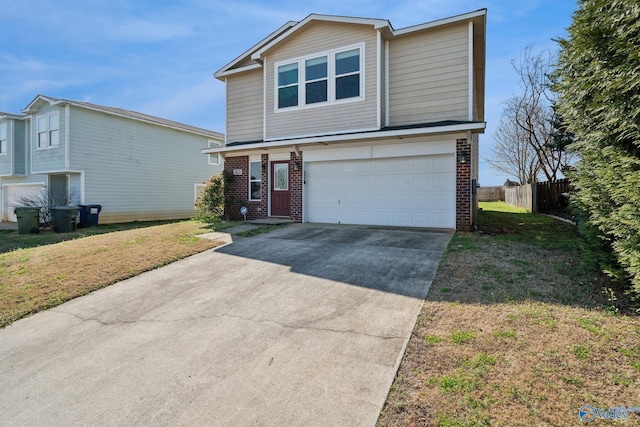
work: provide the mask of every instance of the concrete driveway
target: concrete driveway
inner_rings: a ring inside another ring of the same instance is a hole
[[[17,322],[0,331],[0,410],[3,425],[142,425],[371,426],[376,422],[422,303],[451,234],[413,230],[294,224],[261,236],[248,238],[233,237],[232,243],[114,285]]]

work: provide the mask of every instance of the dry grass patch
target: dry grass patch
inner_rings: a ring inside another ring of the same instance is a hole
[[[0,255],[0,328],[21,317],[59,304],[70,299],[183,258],[220,245],[221,242],[198,238],[197,235],[211,231],[210,227],[195,220],[98,235],[37,247],[17,250]]]
[[[393,386],[378,422],[379,426],[514,426],[575,425],[579,423],[578,410],[583,404],[598,407],[637,406],[640,401],[640,323],[638,316],[620,314],[602,292],[607,280],[581,263],[582,246],[570,225],[529,214],[509,219],[491,217],[493,213],[485,212],[482,219],[491,226],[486,233],[458,233],[452,240],[419,316]],[[627,424],[640,423],[640,414],[629,414]],[[600,424],[609,424],[604,420],[596,420]]]

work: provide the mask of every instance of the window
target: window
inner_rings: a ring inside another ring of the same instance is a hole
[[[59,145],[59,115],[57,112],[46,115],[40,116],[37,119],[37,140],[38,148],[45,148],[57,146]]]
[[[284,108],[298,105],[298,63],[290,64],[278,67],[278,108]]]
[[[221,163],[220,155],[218,154],[209,154],[208,157],[208,164],[211,165],[220,165]],[[215,141],[208,141],[208,144],[209,148],[216,148],[220,146],[220,143],[219,143]]]
[[[259,201],[261,198],[261,176],[262,166],[260,161],[251,161],[249,164],[249,200],[254,201]]]
[[[306,60],[305,67],[305,103],[309,104],[327,101],[327,78],[328,74],[327,61],[327,57],[323,55],[323,57]]]
[[[1,124],[0,127],[0,155],[6,155],[7,153],[7,124]]]
[[[317,55],[309,56],[285,63],[276,63],[277,77],[277,83],[276,110],[302,107],[360,98],[362,90],[362,54],[364,43],[356,47],[344,48]]]
[[[337,100],[361,96],[360,95],[360,53],[359,49],[355,49],[345,52],[337,53],[335,58],[336,82],[335,88],[336,92],[335,96]]]

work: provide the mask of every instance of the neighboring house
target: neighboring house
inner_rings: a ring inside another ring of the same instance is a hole
[[[200,154],[201,148],[216,146],[223,142],[224,136],[219,133],[127,110],[38,95],[19,115],[0,113],[0,219],[4,221],[17,221],[13,211],[23,197],[32,197],[46,191],[48,195],[65,193],[73,204],[98,204],[103,206],[99,218],[100,223],[113,223],[140,220],[176,219],[194,216],[194,200],[207,178],[222,171],[219,157],[215,155],[205,157]]]
[[[226,168],[236,179],[226,188],[233,201],[227,205],[228,213],[238,218],[241,205],[248,208],[247,218],[284,217],[303,222],[405,226],[453,229],[471,229],[476,211],[473,187],[478,176],[478,134],[484,132],[485,44],[486,9],[397,30],[386,20],[311,14],[300,22],[289,22],[215,73],[215,77],[226,83],[227,103],[226,144],[202,153],[224,155]]]

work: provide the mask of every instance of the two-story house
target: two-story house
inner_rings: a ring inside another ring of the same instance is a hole
[[[205,180],[222,171],[221,159],[215,155],[205,157],[200,154],[201,148],[221,145],[225,137],[219,133],[128,110],[38,95],[20,114],[0,113],[0,220],[15,221],[14,206],[21,205],[24,198],[32,199],[55,194],[58,200],[66,198],[71,204],[98,204],[103,207],[99,217],[100,223],[186,218],[194,215],[194,201]]]
[[[486,9],[397,30],[386,20],[312,14],[300,22],[288,22],[215,73],[215,77],[226,83],[226,140],[224,146],[202,151],[206,154],[217,154],[225,157],[225,167],[235,178],[226,188],[231,200],[227,207],[228,213],[238,218],[241,206],[248,208],[247,218],[285,217],[304,222],[406,226],[453,229],[472,228],[475,213],[474,186],[478,176],[478,135],[484,131],[484,102]]]

